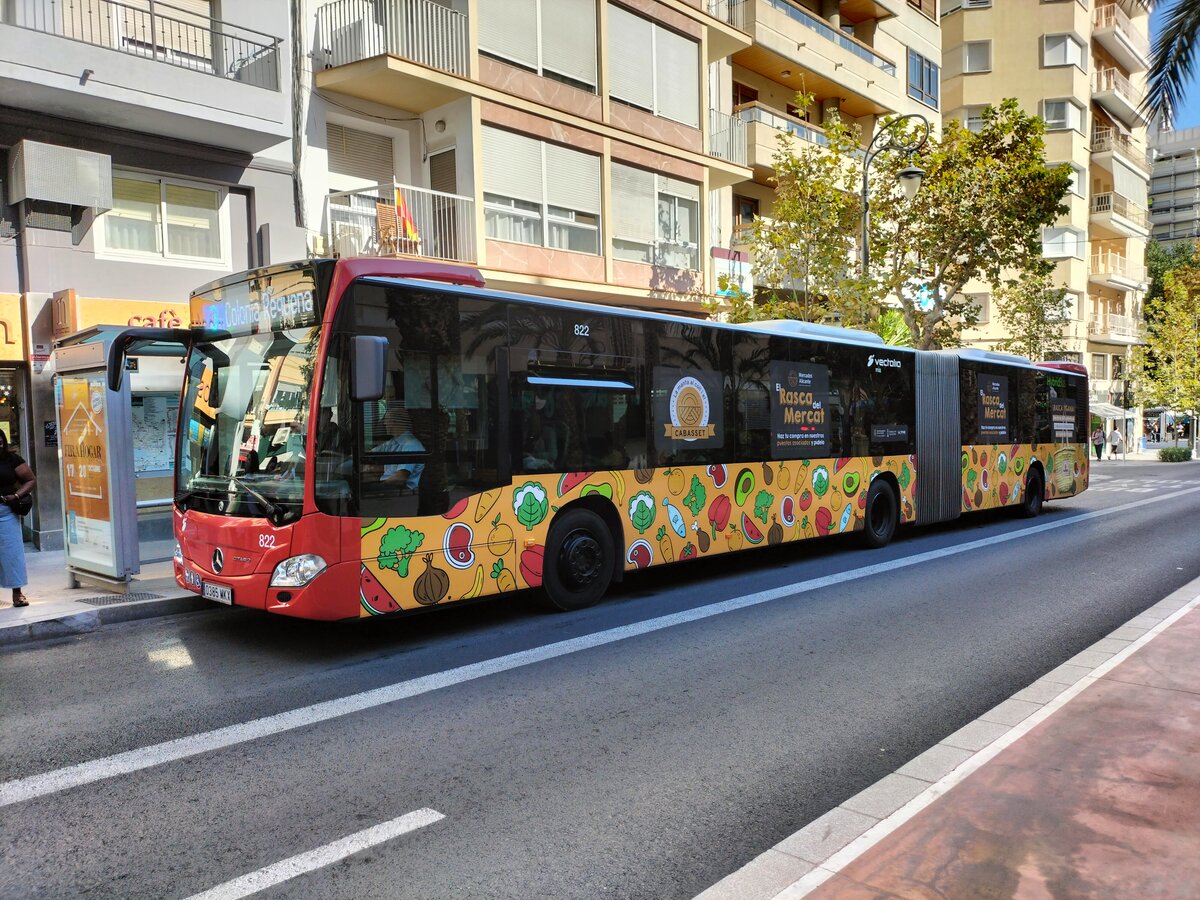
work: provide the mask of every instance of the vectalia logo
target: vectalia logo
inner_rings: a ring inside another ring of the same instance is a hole
[[[894,368],[898,369],[902,367],[902,363],[900,359],[894,358],[877,358],[872,354],[870,354],[867,363],[868,368],[875,366]]]

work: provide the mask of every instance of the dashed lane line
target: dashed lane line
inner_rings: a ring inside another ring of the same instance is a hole
[[[0,808],[65,790],[294,730],[442,689],[598,647],[766,603],[918,565],[1140,508],[1200,491],[1197,486],[1025,528],[749,594],[719,602],[474,663],[296,709],[128,751],[0,784]]]
[[[293,856],[192,896],[189,900],[239,900],[299,876],[333,864],[354,854],[441,820],[445,815],[428,808],[423,808],[358,832],[310,851]]]

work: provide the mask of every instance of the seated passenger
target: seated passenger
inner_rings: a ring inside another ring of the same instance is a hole
[[[388,410],[383,419],[384,428],[390,436],[388,440],[372,448],[371,453],[423,453],[427,450],[422,443],[412,432],[412,423],[407,411],[402,405],[392,405]],[[412,461],[383,464],[380,481],[397,486],[405,491],[416,492],[425,467],[424,463]]]

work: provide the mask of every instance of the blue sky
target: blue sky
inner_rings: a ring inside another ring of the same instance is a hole
[[[1175,120],[1173,124],[1176,129],[1182,129],[1200,126],[1200,80],[1194,77],[1186,88],[1184,101],[1180,109],[1176,110]],[[1151,36],[1156,39],[1167,10],[1174,7],[1176,3],[1189,2],[1189,0],[1167,0],[1158,4],[1158,7],[1151,16]]]

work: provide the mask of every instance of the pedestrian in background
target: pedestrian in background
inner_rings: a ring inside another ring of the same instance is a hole
[[[1121,450],[1124,440],[1122,433],[1119,429],[1115,423],[1109,436],[1110,450],[1110,458],[1115,458]]]
[[[1097,461],[1101,461],[1105,438],[1103,430],[1098,426],[1091,435],[1091,439],[1094,449]]]
[[[37,480],[25,460],[11,450],[5,432],[0,431],[0,588],[12,589],[12,606],[17,607],[27,606],[28,602],[21,590],[27,583],[27,579],[20,516],[11,508],[22,502],[33,490]]]

